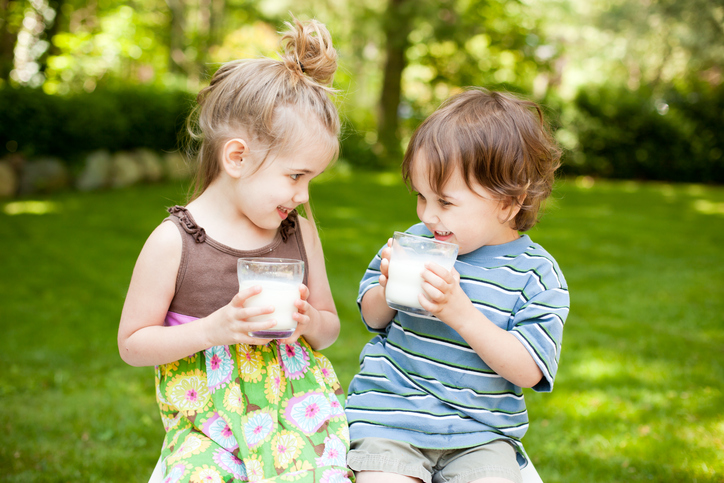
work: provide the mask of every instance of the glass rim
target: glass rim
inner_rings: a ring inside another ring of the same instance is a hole
[[[265,257],[241,257],[237,259],[237,264],[245,262],[262,263],[274,265],[293,264],[297,264],[304,265],[304,260],[298,259],[285,258]]]
[[[442,245],[447,245],[453,247],[458,247],[458,245],[454,243],[450,242],[442,241],[435,239],[433,235],[432,239],[425,236],[408,233],[406,232],[394,231],[393,236],[398,234],[407,237],[417,238],[429,242]]]

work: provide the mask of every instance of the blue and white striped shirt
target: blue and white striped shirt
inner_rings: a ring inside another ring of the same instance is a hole
[[[352,440],[368,437],[380,437],[403,441],[420,448],[451,449],[477,446],[498,439],[508,439],[518,448],[520,464],[525,465],[525,453],[520,442],[528,427],[528,417],[522,390],[492,371],[458,333],[442,322],[398,312],[392,322],[383,330],[367,329],[378,334],[364,348],[360,357],[361,368],[349,387],[346,411]],[[558,366],[563,328],[569,309],[569,296],[566,282],[555,260],[541,247],[524,234],[516,240],[502,245],[486,246],[458,257],[454,267],[461,275],[460,285],[477,309],[498,326],[511,332],[526,348],[542,371],[544,378],[532,389],[543,392],[551,391]],[[367,290],[377,285],[381,259],[378,251],[360,282],[358,305]],[[408,233],[433,237],[422,223],[410,227]]]

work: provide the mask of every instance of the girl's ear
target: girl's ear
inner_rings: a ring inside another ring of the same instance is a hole
[[[248,161],[246,161],[249,155],[249,149],[247,144],[243,139],[237,138],[229,140],[223,145],[221,154],[222,158],[221,162],[224,170],[229,176],[237,179],[241,177],[245,168],[248,169]]]

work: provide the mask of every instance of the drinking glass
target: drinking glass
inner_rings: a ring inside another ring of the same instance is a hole
[[[451,270],[457,257],[458,248],[456,244],[440,241],[430,238],[399,232],[394,232],[387,283],[385,292],[388,306],[396,310],[422,316],[431,317],[430,313],[423,309],[417,297],[422,293],[422,273],[425,269],[425,263],[434,262],[447,270]]]
[[[250,332],[250,336],[260,338],[282,339],[291,336],[295,331],[297,323],[291,316],[298,311],[294,304],[300,297],[299,285],[303,282],[304,270],[304,262],[300,260],[279,258],[238,258],[237,268],[240,290],[259,284],[263,289],[260,293],[247,299],[244,308],[267,306],[273,306],[275,310],[270,314],[265,314],[248,318],[249,321],[264,321],[272,319],[276,321],[276,325],[270,329]]]

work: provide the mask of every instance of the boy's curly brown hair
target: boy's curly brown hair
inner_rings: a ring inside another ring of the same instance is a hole
[[[407,185],[411,187],[411,174],[417,154],[422,152],[431,188],[440,195],[445,184],[456,169],[460,169],[469,188],[475,181],[503,201],[516,204],[521,208],[510,224],[517,231],[526,231],[536,224],[542,203],[551,193],[556,169],[560,166],[561,151],[554,139],[541,109],[536,103],[504,93],[478,88],[472,88],[450,98],[418,127],[409,143],[402,165],[402,174]]]

